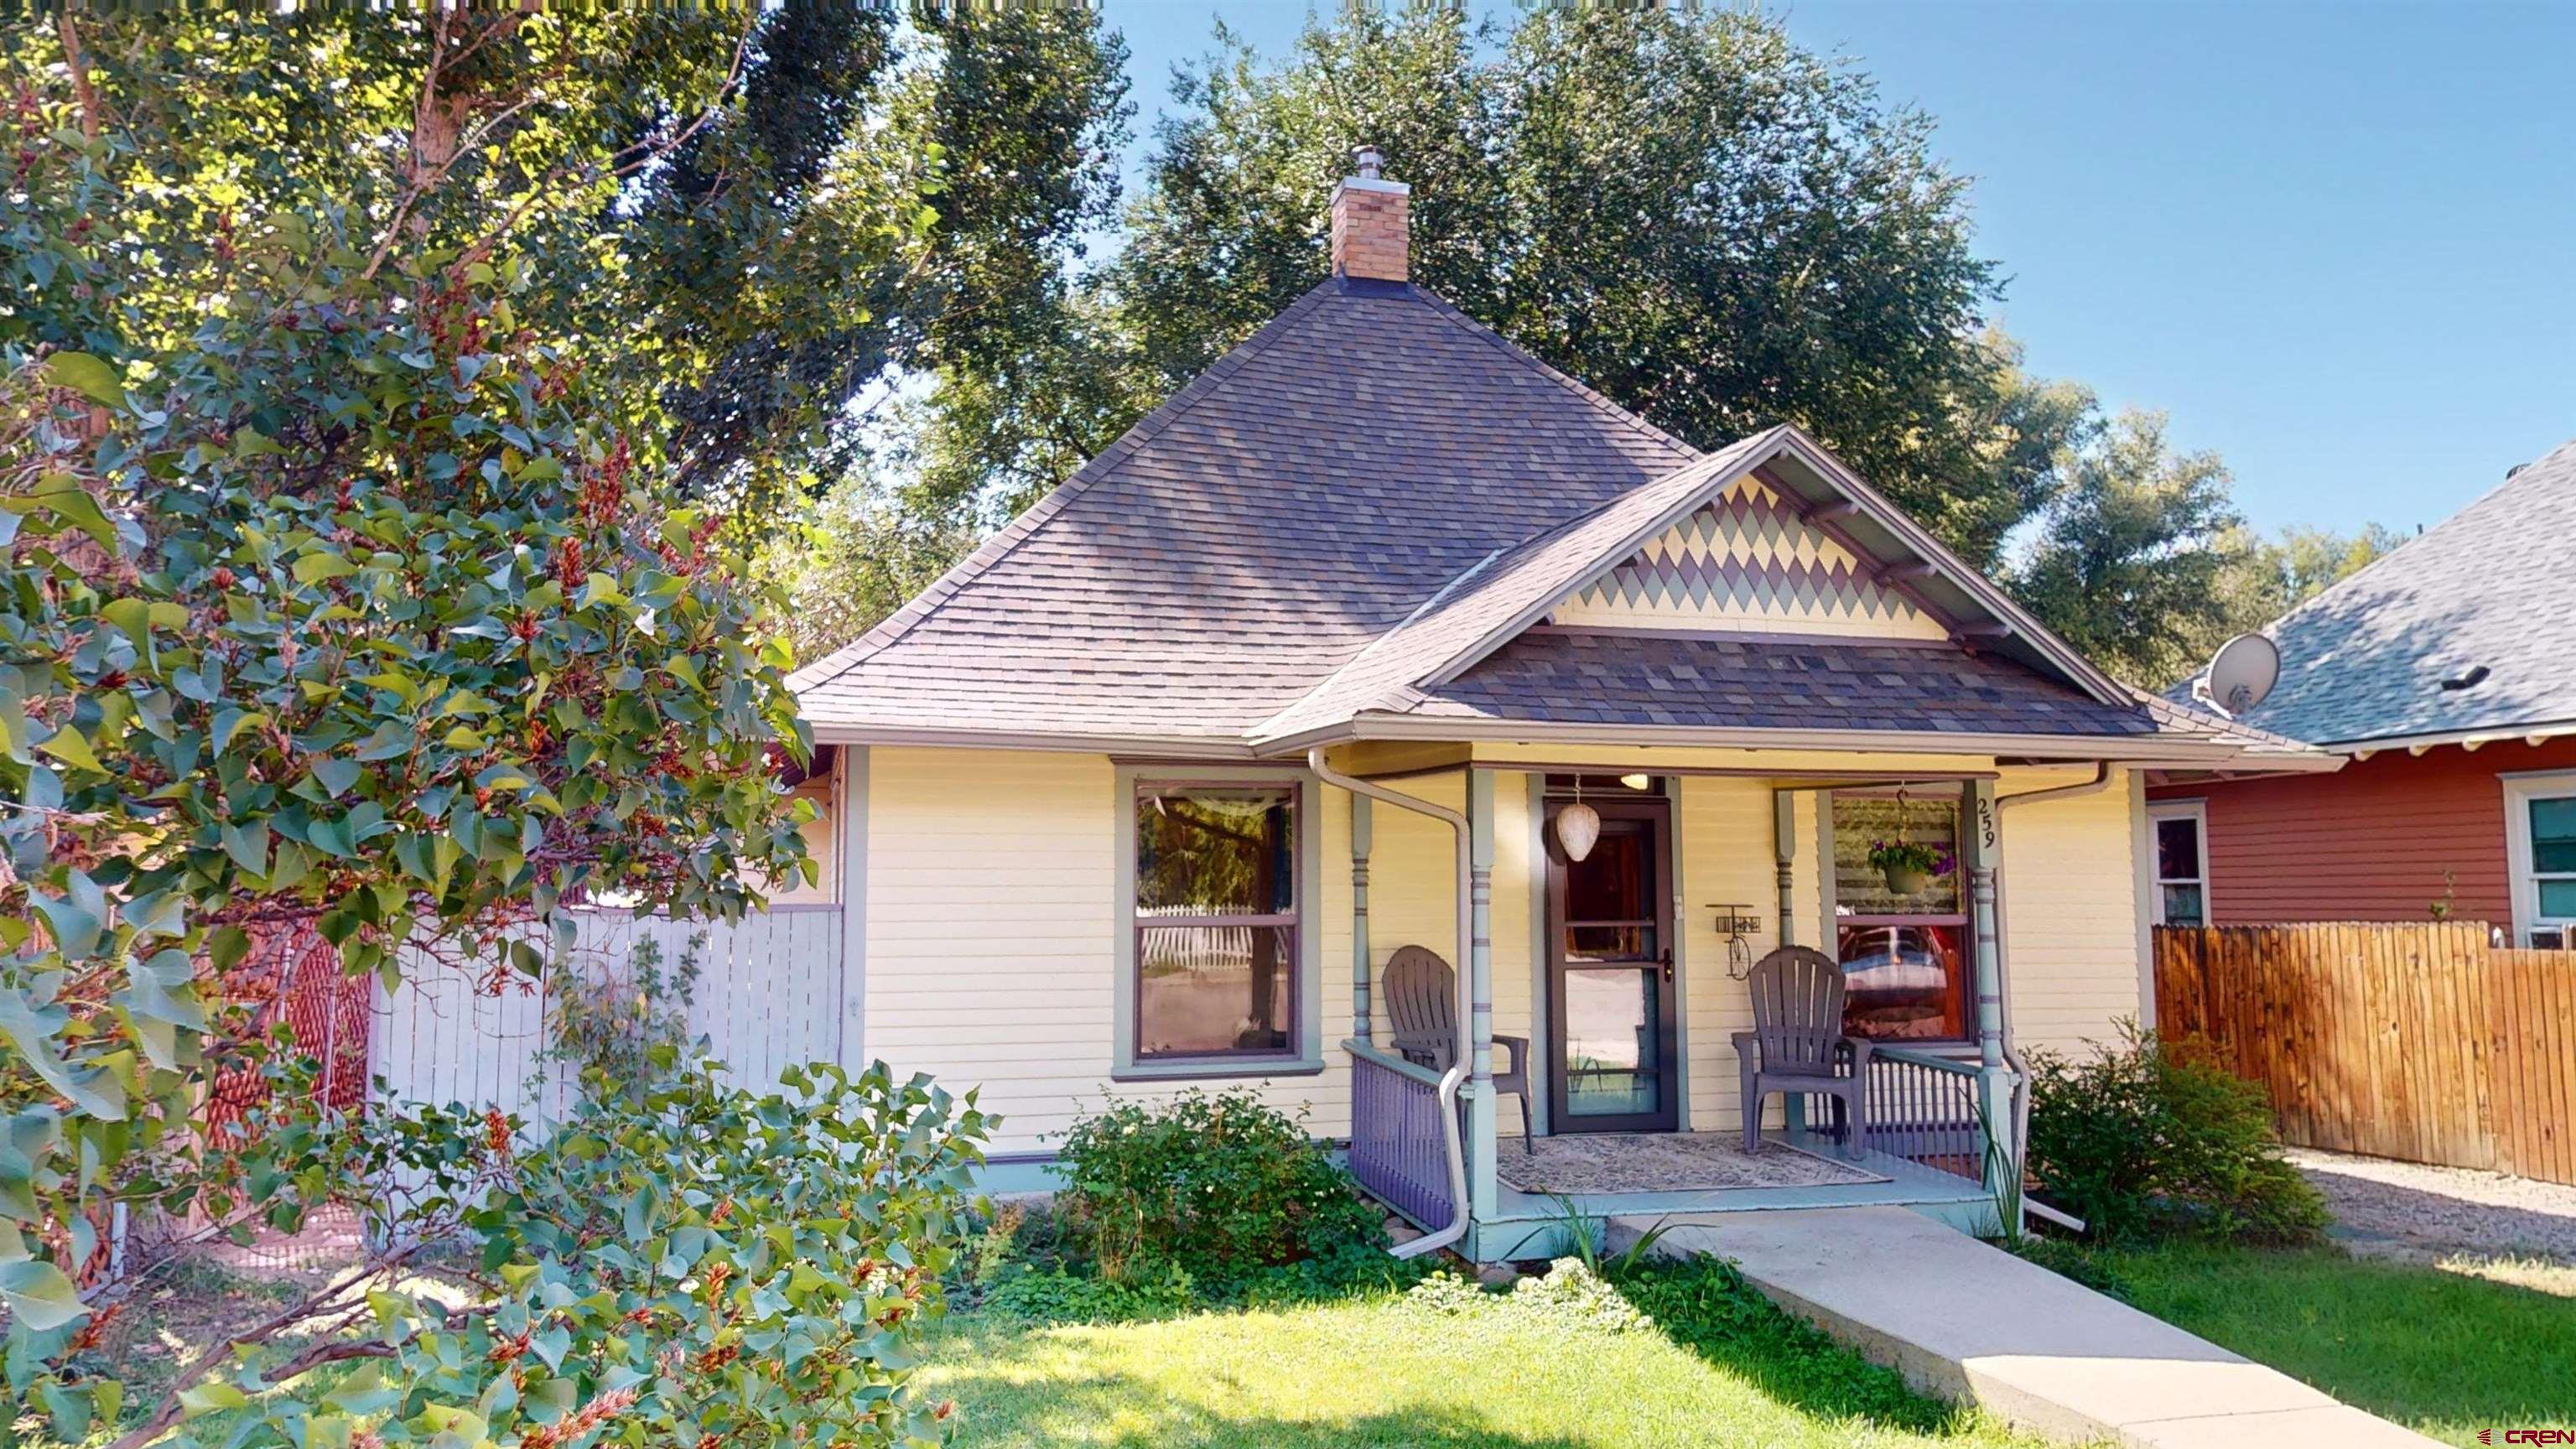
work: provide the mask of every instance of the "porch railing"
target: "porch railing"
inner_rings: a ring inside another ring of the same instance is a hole
[[[1865,1076],[1866,1128],[1862,1146],[1975,1182],[1983,1182],[1987,1162],[1987,1144],[1978,1109],[1979,1069],[1976,1064],[1902,1047],[1879,1046],[1872,1052]],[[1838,1135],[1843,1124],[1832,1115],[1842,1104],[1829,1097],[1808,1097],[1803,1115],[1808,1130]]]
[[[1987,1139],[1979,1117],[1980,1068],[1974,1063],[1905,1048],[1880,1046],[1872,1053],[1865,1091],[1868,1110],[1867,1147],[1976,1182],[1983,1180],[1987,1163]]]
[[[1364,1188],[1418,1226],[1431,1230],[1449,1226],[1458,1212],[1447,1154],[1449,1135],[1442,1120],[1440,1073],[1356,1041],[1343,1043],[1353,1058],[1350,1169]]]

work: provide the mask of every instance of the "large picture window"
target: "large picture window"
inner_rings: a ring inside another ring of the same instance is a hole
[[[1135,797],[1134,1056],[1140,1062],[1191,1058],[1281,1056],[1295,1053],[1299,991],[1297,793],[1293,786],[1238,786],[1140,782]]]
[[[1836,953],[1846,976],[1845,1032],[1875,1040],[1953,1042],[1968,1039],[1971,953],[1964,883],[1959,862],[1960,800],[1954,787],[1932,795],[1837,792],[1830,796]],[[1876,844],[1900,841],[1927,845],[1948,862],[1948,869],[1928,875],[1916,889],[1901,892],[1869,858]]]

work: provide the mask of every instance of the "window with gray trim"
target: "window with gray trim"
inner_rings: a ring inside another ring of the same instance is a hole
[[[1296,790],[1293,785],[1138,781],[1135,799],[1135,898],[1133,904],[1134,1060],[1293,1056],[1297,1051],[1301,969]]]

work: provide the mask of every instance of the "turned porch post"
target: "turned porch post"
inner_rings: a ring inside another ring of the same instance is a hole
[[[1351,874],[1353,897],[1352,1020],[1351,1035],[1363,1045],[1372,1042],[1372,952],[1369,923],[1369,867],[1372,845],[1373,801],[1364,795],[1351,794]]]
[[[1471,767],[1467,772],[1466,812],[1470,826],[1471,906],[1471,1068],[1467,1144],[1472,1212],[1480,1221],[1492,1218],[1497,1204],[1496,1150],[1498,1137],[1497,1106],[1493,1082],[1493,983],[1491,933],[1491,886],[1495,852],[1495,806],[1493,773]]]
[[[1999,815],[1993,781],[1971,781],[1963,799],[1963,863],[1968,870],[1974,950],[1979,1068],[1977,1095],[1988,1145],[1980,1176],[1995,1199],[1998,1213],[2019,1213],[2021,1167],[2015,1104],[2016,1075],[2006,1060],[2003,1021],[2000,926],[1997,905],[2000,856]],[[2000,1224],[2007,1232],[2019,1232],[2020,1223]]]
[[[1999,926],[1996,909],[1999,860],[1998,814],[1992,781],[1971,781],[1965,801],[1963,865],[1967,866],[1974,950],[1977,1035],[1981,1065],[1991,1068],[2004,1066]]]
[[[1775,788],[1773,792],[1777,896],[1777,942],[1784,947],[1794,944],[1795,891],[1794,887],[1795,823],[1795,794]]]

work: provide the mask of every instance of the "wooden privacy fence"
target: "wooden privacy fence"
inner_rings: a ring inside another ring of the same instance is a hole
[[[2162,1035],[2207,1037],[2223,1061],[2267,1090],[2284,1140],[2294,1144],[2576,1184],[2576,952],[2496,949],[2482,923],[2310,923],[2255,927],[2155,929],[2157,1023]]]
[[[622,963],[642,937],[660,942],[665,970],[676,969],[692,935],[706,935],[687,1022],[743,1086],[772,1087],[789,1064],[840,1059],[846,998],[842,988],[840,910],[835,905],[780,905],[736,923],[674,920],[607,908],[581,911],[573,963]],[[547,997],[524,978],[506,975],[495,992],[453,968],[415,960],[396,989],[378,991],[371,1069],[400,1100],[499,1108],[535,1120],[558,1115],[570,1102],[572,1072],[539,1058],[551,1041]]]

